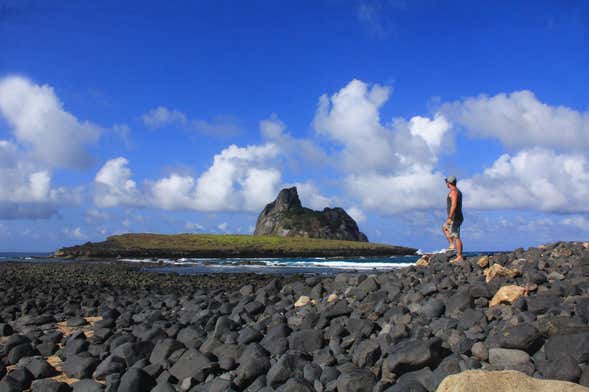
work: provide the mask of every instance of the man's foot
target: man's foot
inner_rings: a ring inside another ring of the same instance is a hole
[[[450,263],[455,263],[462,262],[464,261],[463,257],[457,257],[455,258],[451,260],[450,259]]]

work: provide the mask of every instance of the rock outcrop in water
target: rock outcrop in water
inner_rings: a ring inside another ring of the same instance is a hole
[[[325,208],[322,212],[303,207],[299,198],[296,187],[282,189],[276,199],[265,207],[258,217],[254,235],[273,235],[285,237],[302,237],[344,240],[368,242],[366,235],[360,231],[356,222],[341,208]]]

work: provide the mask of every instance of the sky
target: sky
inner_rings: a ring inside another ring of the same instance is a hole
[[[0,0],[0,251],[47,251],[127,232],[252,234],[258,213],[284,187],[296,185],[303,205],[316,209],[338,206],[345,208],[372,242],[406,245],[429,251],[447,246],[440,228],[446,217],[446,176],[455,175],[463,195],[465,220],[461,232],[466,250],[505,250],[563,240],[589,240],[589,2],[576,0],[487,2],[409,0],[221,1],[128,1]]]

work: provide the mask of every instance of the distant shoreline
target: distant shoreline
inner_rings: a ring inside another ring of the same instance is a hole
[[[146,259],[153,258],[167,258],[171,259],[190,258],[258,258],[262,257],[275,258],[314,257],[378,257],[412,255],[417,255],[417,249],[399,246],[352,241],[345,241],[289,237],[231,235],[208,235],[186,234],[167,235],[159,234],[126,234],[110,237],[105,241],[63,248],[55,252],[54,257],[73,258],[83,260],[138,258]]]

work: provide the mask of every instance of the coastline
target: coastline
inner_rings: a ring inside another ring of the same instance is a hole
[[[435,254],[421,265],[380,272],[342,273],[330,276],[312,275],[215,274],[199,275],[160,274],[142,271],[140,265],[117,262],[0,263],[0,296],[3,300],[0,315],[0,354],[9,372],[1,382],[18,383],[15,372],[45,363],[54,370],[32,378],[38,383],[49,378],[74,383],[81,379],[99,389],[140,379],[144,385],[169,388],[192,383],[189,390],[252,390],[349,391],[378,390],[405,391],[420,385],[420,390],[435,391],[445,378],[469,369],[480,369],[492,380],[496,370],[514,370],[536,378],[567,380],[589,386],[589,282],[589,243],[556,243],[541,247],[466,259],[464,263],[448,264],[449,254]],[[507,287],[519,287],[519,297],[496,298]],[[69,337],[57,332],[63,325],[72,327]],[[85,335],[75,334],[77,323],[84,324]]]
[[[192,258],[261,258],[265,257],[274,258],[305,257],[348,257],[357,256],[372,257],[383,256],[416,255],[417,249],[399,246],[373,243],[293,237],[232,235],[207,235],[185,234],[167,235],[141,233],[112,236],[101,242],[89,242],[84,244],[60,249],[55,252],[55,257],[72,258],[83,260],[130,258],[167,258],[171,259]]]

